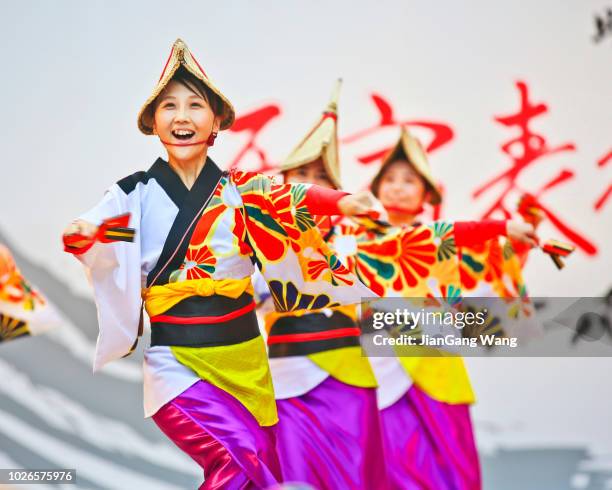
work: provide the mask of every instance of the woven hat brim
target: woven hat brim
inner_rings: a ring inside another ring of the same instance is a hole
[[[442,203],[442,196],[439,190],[437,182],[431,173],[425,152],[419,142],[405,131],[402,131],[400,138],[396,144],[384,158],[380,168],[372,181],[377,181],[387,169],[389,165],[396,161],[399,158],[403,157],[429,185],[432,192],[430,199],[431,205],[436,205]]]
[[[280,171],[283,172],[301,167],[321,158],[326,172],[333,185],[338,189],[341,189],[338,153],[336,127],[335,121],[330,118],[324,118],[316,123],[311,130],[293,150],[287,158],[280,164]]]
[[[138,115],[138,128],[145,134],[149,135],[153,134],[152,107],[156,99],[169,84],[177,70],[182,66],[190,73],[199,80],[212,92],[220,98],[222,105],[220,131],[231,127],[235,119],[235,111],[232,104],[214,84],[202,73],[200,68],[187,48],[183,43],[178,49],[176,42],[167,66],[161,78],[151,94],[141,108]]]

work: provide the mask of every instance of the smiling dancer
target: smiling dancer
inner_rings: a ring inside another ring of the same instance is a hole
[[[278,450],[284,477],[289,481],[306,482],[319,489],[385,489],[386,485],[382,443],[376,400],[376,381],[368,361],[362,354],[360,346],[360,333],[355,306],[326,307],[320,304],[317,311],[304,314],[270,312],[265,317],[269,355],[279,414],[278,437]],[[329,189],[340,189],[337,144],[337,102],[340,86],[339,80],[328,106],[307,134],[281,165],[284,181],[296,185],[316,183]],[[345,283],[347,271],[338,260],[326,269],[324,262],[313,268],[313,273],[339,284]],[[272,300],[276,303],[283,300],[272,291]],[[264,297],[267,293],[262,291],[259,297]]]
[[[131,353],[138,339],[143,305],[151,321],[151,346],[144,353],[144,393],[145,417],[152,417],[161,430],[204,469],[205,480],[200,489],[265,488],[281,480],[273,428],[278,419],[265,347],[255,318],[251,277],[256,261],[282,312],[358,303],[362,295],[372,294],[347,271],[342,271],[342,282],[333,281],[338,261],[320,237],[310,214],[360,214],[369,210],[365,199],[308,185],[278,185],[267,177],[253,173],[221,171],[207,154],[219,131],[231,127],[235,111],[226,97],[218,90],[181,40],[176,41],[158,82],[138,115],[138,128],[146,135],[156,134],[167,151],[168,161],[159,158],[149,170],[133,174],[113,184],[99,204],[68,226],[64,234],[65,248],[82,261],[94,285],[100,329],[93,370]]]
[[[303,315],[282,315],[273,312],[265,316],[271,366],[279,411],[278,445],[281,464],[287,478],[306,481],[320,488],[384,488],[388,472],[393,487],[404,488],[427,480],[427,473],[435,473],[430,484],[454,484],[451,480],[441,481],[438,476],[447,472],[447,467],[436,459],[418,463],[426,474],[425,479],[406,473],[402,460],[419,455],[402,453],[400,461],[395,461],[389,448],[383,461],[367,448],[379,447],[378,422],[372,411],[374,404],[369,401],[376,383],[369,364],[360,351],[355,311],[346,308],[324,310]],[[364,224],[355,224],[331,226],[328,218],[317,219],[321,233],[365,283],[373,286],[381,296],[418,296],[426,293],[427,278],[440,276],[438,283],[444,291],[427,291],[428,295],[442,295],[453,288],[459,293],[459,268],[454,253],[436,255],[438,237],[427,227],[383,227],[384,233],[372,233]],[[340,188],[336,133],[337,107],[336,94],[320,119],[280,167],[286,182],[309,182],[332,188]],[[482,223],[457,223],[457,236],[462,244],[476,243],[506,233],[506,229],[525,240],[529,228],[521,224],[490,221]],[[397,360],[376,358],[378,374],[388,382],[379,394],[379,400],[386,401],[389,397],[387,388],[392,384],[394,401],[408,390],[407,376]],[[471,399],[471,387],[458,377],[450,374],[451,381],[463,381],[451,390],[450,397]],[[400,440],[412,432],[413,419],[396,424],[395,430],[404,432]],[[460,359],[451,358],[435,365],[439,370],[454,369]],[[434,457],[426,440],[417,449]],[[414,281],[412,266],[425,276]],[[346,238],[353,241],[352,252],[346,252]],[[449,224],[444,231],[453,236],[453,225]],[[466,439],[474,445],[471,432]],[[447,241],[440,248],[449,248]],[[436,466],[435,472],[426,465]],[[476,451],[467,444],[467,450]]]
[[[403,128],[399,139],[384,159],[381,168],[372,181],[371,189],[386,210],[392,227],[381,228],[345,223],[333,227],[328,241],[364,283],[381,296],[423,299],[444,298],[449,305],[459,304],[463,293],[463,260],[457,248],[486,246],[500,236],[507,235],[529,247],[535,245],[532,226],[519,221],[496,221],[419,224],[416,220],[425,203],[438,204],[442,199],[421,144]],[[388,474],[392,488],[425,489],[479,489],[481,485],[479,464],[469,412],[469,404],[474,403],[474,396],[462,358],[416,348],[396,351],[397,356],[370,357],[379,386],[378,395]],[[438,354],[438,357],[418,357],[418,353]],[[486,282],[484,273],[475,283]],[[480,258],[487,259],[484,252]]]

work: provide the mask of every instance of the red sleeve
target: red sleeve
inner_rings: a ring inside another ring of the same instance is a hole
[[[338,203],[341,198],[349,194],[349,193],[319,186],[317,185],[311,185],[306,194],[304,201],[305,204],[312,215],[322,215],[329,216],[340,215],[341,213],[338,207]]]
[[[506,235],[506,220],[485,220],[481,221],[460,221],[454,223],[455,242],[457,246],[472,246],[477,245],[497,237]]]

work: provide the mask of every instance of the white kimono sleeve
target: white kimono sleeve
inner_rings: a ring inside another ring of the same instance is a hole
[[[127,196],[116,183],[107,192],[99,204],[78,218],[98,225],[104,220],[121,214],[130,213],[129,227],[136,229],[134,242],[95,243],[86,253],[76,256],[83,264],[94,288],[94,293],[98,316],[99,330],[93,367],[93,372],[97,371],[109,362],[129,354],[138,336],[141,307],[141,253],[140,236],[141,209],[139,185]]]

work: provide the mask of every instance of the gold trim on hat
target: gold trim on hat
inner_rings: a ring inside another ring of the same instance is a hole
[[[151,105],[168,84],[178,69],[182,66],[190,73],[200,80],[214,93],[221,99],[223,107],[221,117],[220,130],[228,129],[233,124],[235,117],[235,112],[233,106],[225,96],[214,85],[193,56],[186,44],[179,38],[174,43],[170,55],[158,82],[152,93],[139,111],[138,118],[138,127],[145,134],[149,135],[153,134],[153,122],[148,110]]]
[[[379,170],[372,181],[373,186],[379,180],[386,169],[390,164],[398,160],[405,159],[430,186],[432,193],[430,200],[431,205],[438,205],[442,200],[438,185],[432,173],[427,157],[426,153],[419,140],[410,134],[407,128],[402,126],[399,139],[390,151],[384,157]]]
[[[338,101],[342,79],[338,79],[335,85],[329,102],[322,115],[307,134],[280,165],[280,171],[283,172],[303,166],[321,158],[326,172],[332,183],[337,189],[341,189],[337,134],[337,123]]]

